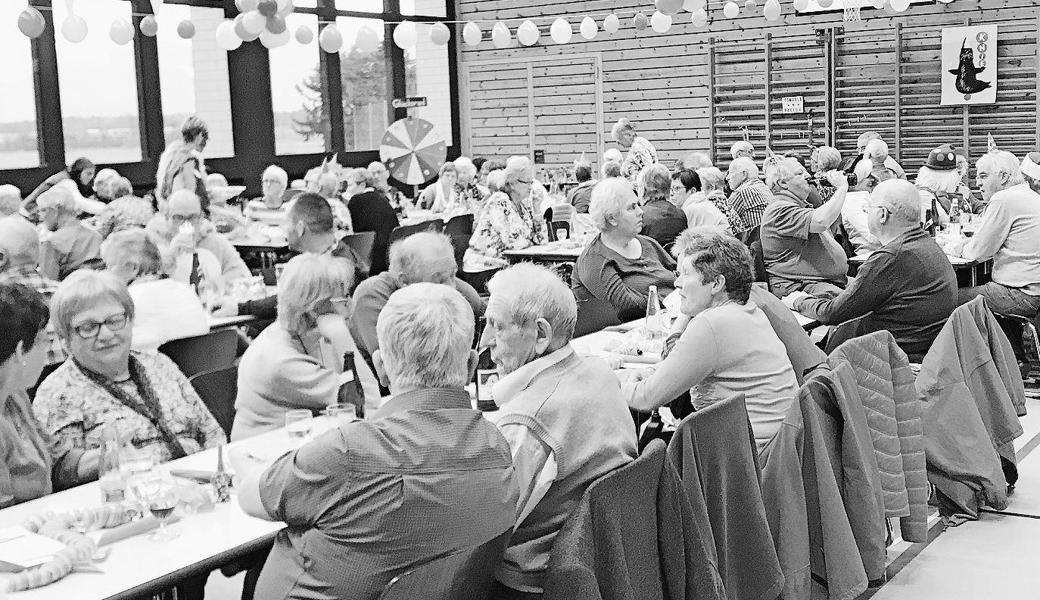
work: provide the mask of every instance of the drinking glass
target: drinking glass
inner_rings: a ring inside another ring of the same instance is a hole
[[[176,533],[170,531],[166,526],[167,521],[174,515],[178,502],[178,497],[175,484],[169,478],[157,473],[153,473],[141,481],[138,488],[143,497],[149,511],[159,522],[159,527],[149,538],[158,541],[168,541],[177,537]]]
[[[556,236],[558,241],[564,241],[568,239],[568,230],[565,228],[557,228],[556,231]]]
[[[355,404],[345,403],[337,403],[328,406],[324,412],[331,420],[336,421],[343,419],[351,422],[357,420],[357,413]]]
[[[288,434],[291,439],[304,439],[311,431],[313,417],[310,411],[305,409],[298,410],[291,410],[286,413],[285,418],[286,429]]]

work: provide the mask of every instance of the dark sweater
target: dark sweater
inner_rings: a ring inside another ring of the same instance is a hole
[[[800,312],[825,324],[836,324],[867,315],[858,329],[858,335],[884,330],[891,332],[901,349],[912,357],[924,356],[957,304],[957,280],[950,261],[936,243],[921,229],[908,233],[875,251],[859,270],[857,278],[835,299],[807,298],[800,300],[794,307]]]
[[[358,233],[372,231],[376,233],[372,253],[370,275],[376,275],[388,270],[388,251],[390,234],[399,224],[397,215],[386,196],[378,191],[370,189],[351,197],[347,205],[350,213],[354,232]]]
[[[643,227],[640,234],[655,239],[664,249],[669,249],[678,235],[687,228],[687,219],[684,212],[666,199],[648,201],[643,207]]]
[[[598,235],[578,258],[572,276],[572,288],[578,301],[596,298],[608,301],[618,312],[622,319],[635,318],[644,314],[646,308],[649,285],[656,285],[662,299],[674,289],[676,262],[652,238],[636,236],[641,246],[641,255],[635,259],[629,259],[608,248]]]

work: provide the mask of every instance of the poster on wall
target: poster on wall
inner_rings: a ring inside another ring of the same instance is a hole
[[[997,81],[997,25],[992,25],[944,28],[942,31],[941,56],[941,105],[975,105],[996,103]]]

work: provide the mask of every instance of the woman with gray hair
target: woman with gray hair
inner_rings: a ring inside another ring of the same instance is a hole
[[[236,413],[231,435],[232,440],[244,439],[283,426],[285,413],[294,409],[306,409],[318,414],[328,406],[336,403],[341,384],[359,380],[363,393],[365,406],[357,406],[360,415],[366,407],[377,408],[380,400],[379,386],[374,375],[359,353],[346,322],[352,301],[350,294],[354,284],[354,265],[348,260],[325,254],[302,254],[289,261],[278,283],[278,319],[264,330],[247,349],[239,365],[238,392],[235,404]],[[344,372],[344,360],[348,354],[353,358],[354,372]]]
[[[657,286],[662,298],[673,290],[675,262],[655,240],[638,234],[642,228],[643,210],[630,184],[622,178],[611,178],[598,183],[593,190],[589,213],[599,233],[577,259],[572,276],[572,288],[579,302],[595,298],[609,302],[622,319],[632,319],[642,315],[646,308],[649,286]]]
[[[417,203],[419,207],[438,213],[448,211],[456,207],[458,203],[458,194],[456,190],[456,184],[458,180],[458,171],[454,163],[447,162],[440,168],[438,179],[435,183],[428,186],[421,192]]]
[[[515,156],[509,159],[504,170],[505,180],[502,191],[495,193],[488,198],[474,225],[473,234],[463,260],[463,272],[474,275],[469,280],[479,292],[492,272],[505,267],[509,264],[503,253],[507,250],[518,250],[548,242],[545,223],[535,211],[531,196],[534,174],[533,166],[527,157]]]
[[[622,381],[622,391],[630,407],[642,411],[654,410],[689,390],[694,407],[699,409],[720,399],[743,393],[757,446],[760,452],[779,429],[798,390],[798,383],[785,347],[777,336],[765,314],[749,298],[754,277],[749,249],[735,238],[716,232],[684,234],[679,256],[680,272],[674,284],[681,299],[680,315],[673,324],[667,343],[670,348],[666,358],[654,368],[641,371],[627,371]]]
[[[176,365],[162,353],[138,353],[131,350],[135,306],[125,284],[110,273],[78,270],[60,285],[51,302],[51,317],[56,330],[69,352],[70,358],[49,376],[38,388],[33,410],[52,441],[52,451],[61,456],[79,457],[73,463],[85,460],[89,451],[101,448],[107,428],[113,430],[120,440],[130,444],[157,462],[163,462],[226,443],[226,437],[220,426]],[[95,459],[91,464],[80,464],[78,471],[80,482],[98,477]]]
[[[461,156],[453,161],[457,174],[457,181],[455,189],[461,209],[474,213],[478,212],[489,193],[479,185],[476,179],[478,171],[469,157]]]
[[[670,248],[676,237],[687,228],[687,218],[682,209],[676,206],[670,201],[672,180],[670,173],[665,165],[655,164],[644,168],[640,175],[643,206],[643,224],[640,234],[654,239],[666,250]]]
[[[836,148],[828,146],[822,146],[813,149],[810,155],[810,161],[809,170],[813,177],[812,182],[822,201],[826,201],[834,194],[835,188],[829,184],[824,174],[829,171],[839,169],[841,162],[841,157],[840,153]]]
[[[114,233],[101,246],[101,256],[107,267],[108,271],[125,283],[135,307],[131,348],[136,351],[157,350],[159,346],[171,340],[203,335],[209,332],[208,315],[199,298],[188,284],[168,278],[163,265],[161,253],[142,228]]]
[[[620,118],[612,129],[612,136],[621,148],[628,148],[628,153],[621,165],[621,176],[628,178],[631,182],[635,182],[643,168],[658,163],[657,152],[653,145],[646,139],[637,135],[634,125],[626,118]]]

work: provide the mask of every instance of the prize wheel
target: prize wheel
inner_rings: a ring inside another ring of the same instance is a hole
[[[388,128],[382,138],[380,148],[380,159],[386,165],[390,175],[400,182],[410,185],[420,185],[436,178],[446,158],[446,141],[430,122],[420,118],[409,117],[394,122]]]

